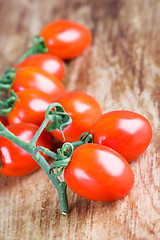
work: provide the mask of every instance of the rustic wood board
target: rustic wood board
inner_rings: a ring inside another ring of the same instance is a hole
[[[135,186],[129,195],[122,200],[106,203],[87,201],[68,190],[68,196],[70,212],[69,216],[62,216],[59,209],[59,203],[56,191],[44,173],[40,170],[29,176],[17,178],[8,178],[0,175],[0,240],[50,240],[55,239],[94,240],[98,239],[102,240],[111,239],[115,240],[144,239],[160,239],[160,156],[159,152],[160,146],[160,28],[160,0],[154,0],[72,0],[47,0],[43,1],[29,0],[0,0],[0,20],[1,24],[0,49],[0,69],[1,75],[7,66],[12,66],[29,45],[29,40],[32,35],[37,34],[44,25],[56,19],[63,18],[74,20],[87,26],[93,32],[93,44],[84,54],[69,63],[69,71],[68,78],[64,83],[67,90],[79,90],[87,92],[97,99],[103,108],[104,112],[119,109],[132,110],[144,115],[149,119],[153,127],[153,137],[151,145],[141,157],[131,164],[135,177]]]

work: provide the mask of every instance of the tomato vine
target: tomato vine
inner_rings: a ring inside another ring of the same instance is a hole
[[[59,197],[62,214],[68,214],[68,203],[66,191],[67,186],[81,196],[91,200],[100,201],[109,201],[119,199],[127,195],[130,191],[134,183],[134,175],[128,163],[140,156],[146,149],[151,141],[152,131],[150,124],[143,116],[129,111],[117,111],[103,114],[100,106],[95,99],[85,93],[76,91],[64,93],[65,89],[59,80],[62,80],[65,74],[64,63],[60,58],[68,60],[73,58],[79,55],[90,45],[92,38],[90,31],[83,26],[74,22],[67,20],[59,20],[46,25],[39,35],[32,38],[33,46],[26,51],[18,61],[19,64],[13,68],[8,68],[0,79],[0,90],[4,93],[8,92],[8,98],[5,96],[0,102],[0,115],[5,116],[6,114],[9,123],[25,122],[40,125],[40,127],[36,126],[36,131],[31,140],[27,142],[21,140],[7,128],[3,124],[7,124],[3,118],[0,119],[0,136],[5,137],[29,153],[44,171],[54,185],[58,193]],[[55,153],[48,148],[37,144],[40,137],[45,128],[57,139],[65,144]],[[43,155],[51,156],[55,162],[50,166]],[[58,68],[47,67],[52,61],[58,63]],[[0,168],[3,169],[3,163],[1,155],[0,158]],[[32,67],[40,67],[39,71]],[[54,79],[54,74],[60,79]],[[43,86],[40,85],[43,77]],[[46,54],[44,60],[42,54]],[[61,174],[64,173],[64,181]],[[133,128],[130,133],[131,124]],[[56,99],[56,102],[49,104]],[[48,76],[51,72],[52,76]],[[46,70],[47,73],[42,72]]]

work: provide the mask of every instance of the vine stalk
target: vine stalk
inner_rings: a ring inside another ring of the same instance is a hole
[[[66,183],[62,180],[60,176],[62,173],[65,167],[67,167],[71,159],[74,149],[74,148],[86,143],[93,142],[92,134],[88,133],[84,133],[80,136],[80,140],[76,142],[72,143],[67,142],[63,144],[62,148],[57,150],[57,153],[52,152],[47,148],[40,146],[36,147],[36,143],[39,137],[43,131],[46,127],[51,131],[58,129],[62,131],[66,126],[72,122],[71,118],[65,112],[62,106],[58,103],[50,104],[46,111],[45,118],[41,125],[29,143],[27,143],[21,140],[11,132],[0,122],[0,136],[3,136],[11,141],[28,152],[44,171],[51,181],[55,187],[57,191],[59,196],[61,212],[65,215],[69,213],[68,207],[68,203],[66,191],[67,187]],[[54,163],[50,166],[43,156],[39,153],[42,152],[47,155],[55,159]],[[1,167],[3,167],[2,165],[0,164]]]

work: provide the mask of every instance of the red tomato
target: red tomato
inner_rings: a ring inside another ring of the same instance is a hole
[[[55,98],[65,92],[64,86],[62,84],[57,78],[51,75],[40,69],[36,68],[26,67],[27,68],[23,68],[19,69],[16,73],[16,76],[14,80],[12,88],[14,91],[15,92],[21,91],[27,89],[36,89],[41,91]]]
[[[65,20],[61,19],[63,20],[58,20],[49,24],[43,28],[40,34],[40,36],[44,38],[45,43],[48,49],[49,53],[56,54],[54,55],[58,56],[63,59],[71,59],[79,55],[91,44],[92,38],[90,31],[85,27],[75,22],[69,20]]]
[[[90,200],[97,201],[107,201],[116,200],[122,198],[128,194],[132,188],[134,181],[134,175],[127,161],[119,154],[113,150],[105,146],[97,144],[84,144],[77,148],[74,152],[71,159],[69,165],[65,168],[64,173],[64,177],[66,182],[70,189],[79,195]]]
[[[27,58],[13,67],[16,69],[18,68],[29,67],[34,67],[39,68],[56,77],[60,80],[62,81],[65,75],[65,66],[62,60],[58,57],[51,54],[46,53],[40,54],[42,53],[38,54],[32,55]]]
[[[0,137],[0,157],[2,168],[0,169],[0,173],[7,176],[24,176],[33,172],[39,168],[39,166],[29,153],[12,142],[4,137]],[[20,123],[18,124],[13,124],[8,126],[7,128],[13,133],[21,140],[27,143],[29,143],[38,129],[38,126],[32,124]],[[43,131],[39,138],[37,142],[37,146],[43,146],[48,148],[51,149],[51,141],[49,133],[45,131]],[[43,155],[46,159],[47,159],[47,156]]]
[[[19,123],[23,122],[28,123],[32,123],[38,125],[40,125],[44,119],[45,117],[45,112],[47,108],[54,100],[52,97],[38,90],[31,89],[27,89],[17,93],[17,98],[18,96],[19,101],[17,100],[15,104],[13,109],[11,111],[7,116],[7,117],[9,124],[15,123]]]
[[[7,120],[3,117],[1,115],[0,117],[0,122],[5,126],[9,125],[8,124]]]
[[[65,141],[73,142],[74,141],[78,141],[80,136],[83,132],[88,132],[91,128],[96,119],[102,114],[102,111],[100,106],[96,100],[92,97],[84,92],[72,91],[73,92],[69,92],[65,93],[56,99],[55,101],[59,103],[63,106],[64,109],[72,119],[72,123],[66,127],[63,131],[65,137]],[[63,137],[60,131],[56,130],[52,132],[52,134],[56,139],[60,141],[64,141]]]
[[[100,144],[107,146],[113,149],[119,153],[129,162],[130,162],[138,158],[147,148],[151,140],[152,136],[152,129],[150,124],[148,120],[144,117],[134,112],[126,111],[113,111],[105,114],[100,117],[95,123],[92,129],[92,133],[94,142]]]

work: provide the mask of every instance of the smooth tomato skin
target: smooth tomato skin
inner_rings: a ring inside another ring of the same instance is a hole
[[[83,92],[75,91],[70,91],[72,92],[67,92],[62,95],[56,99],[56,102],[60,103],[63,107],[64,109],[72,119],[72,123],[66,127],[63,131],[65,137],[65,141],[74,142],[74,141],[78,141],[80,136],[83,132],[89,132],[93,124],[96,120],[102,114],[102,110],[100,106],[96,100],[94,98],[87,94]],[[56,130],[50,133],[58,140],[62,142],[64,141],[63,137],[60,131]]]
[[[7,120],[3,117],[1,115],[0,117],[0,122],[5,126],[9,125],[8,124]]]
[[[14,66],[15,69],[27,67],[34,67],[39,68],[52,75],[56,77],[61,81],[64,79],[65,73],[65,66],[63,61],[58,57],[52,54],[46,53],[40,53],[38,54],[32,55],[27,58],[21,62]]]
[[[39,168],[39,166],[29,153],[28,153],[23,149],[4,137],[0,137],[0,156],[2,167],[0,170],[0,173],[6,176],[24,176],[29,174],[33,172]],[[38,126],[32,124],[20,123],[16,124],[8,125],[7,128],[9,130],[17,136],[17,137],[25,142],[29,143],[38,129]],[[43,131],[39,138],[37,142],[37,146],[43,146],[48,148],[51,150],[52,147],[51,142],[50,134],[48,132],[44,131]],[[46,160],[48,156],[44,155],[43,155]]]
[[[84,144],[77,148],[74,152],[71,158],[69,165],[65,168],[64,173],[64,178],[69,188],[76,193],[81,196],[89,200],[98,201],[110,201],[120,199],[127,195],[131,190],[133,186],[134,182],[134,175],[127,161],[119,154],[113,150],[105,146],[97,144]]]
[[[51,75],[40,69],[31,67],[20,68],[16,73],[16,76],[14,80],[12,88],[14,91],[15,92],[21,91],[27,89],[34,89],[39,90],[49,95],[54,98],[55,98],[65,92],[64,86],[63,85],[56,77]]]
[[[23,123],[32,123],[39,126],[43,121],[45,117],[45,112],[47,108],[49,105],[50,104],[54,102],[54,98],[38,90],[31,89],[27,89],[17,93],[18,100],[16,102],[13,109],[11,111],[7,116],[7,117],[9,124],[25,122]]]
[[[63,59],[71,59],[76,57],[79,55],[91,44],[92,38],[90,31],[85,27],[75,22],[68,20],[61,19],[56,21],[52,22],[44,27],[40,33],[40,36],[44,38],[45,43],[48,49],[49,53],[54,54],[59,57]]]
[[[152,129],[150,124],[148,120],[144,117],[134,112],[128,111],[118,110],[120,111],[114,111],[104,114],[97,120],[93,126],[92,131],[93,139],[94,143],[102,144],[109,147],[113,149],[119,153],[129,162],[130,162],[138,158],[147,148],[152,138]]]

